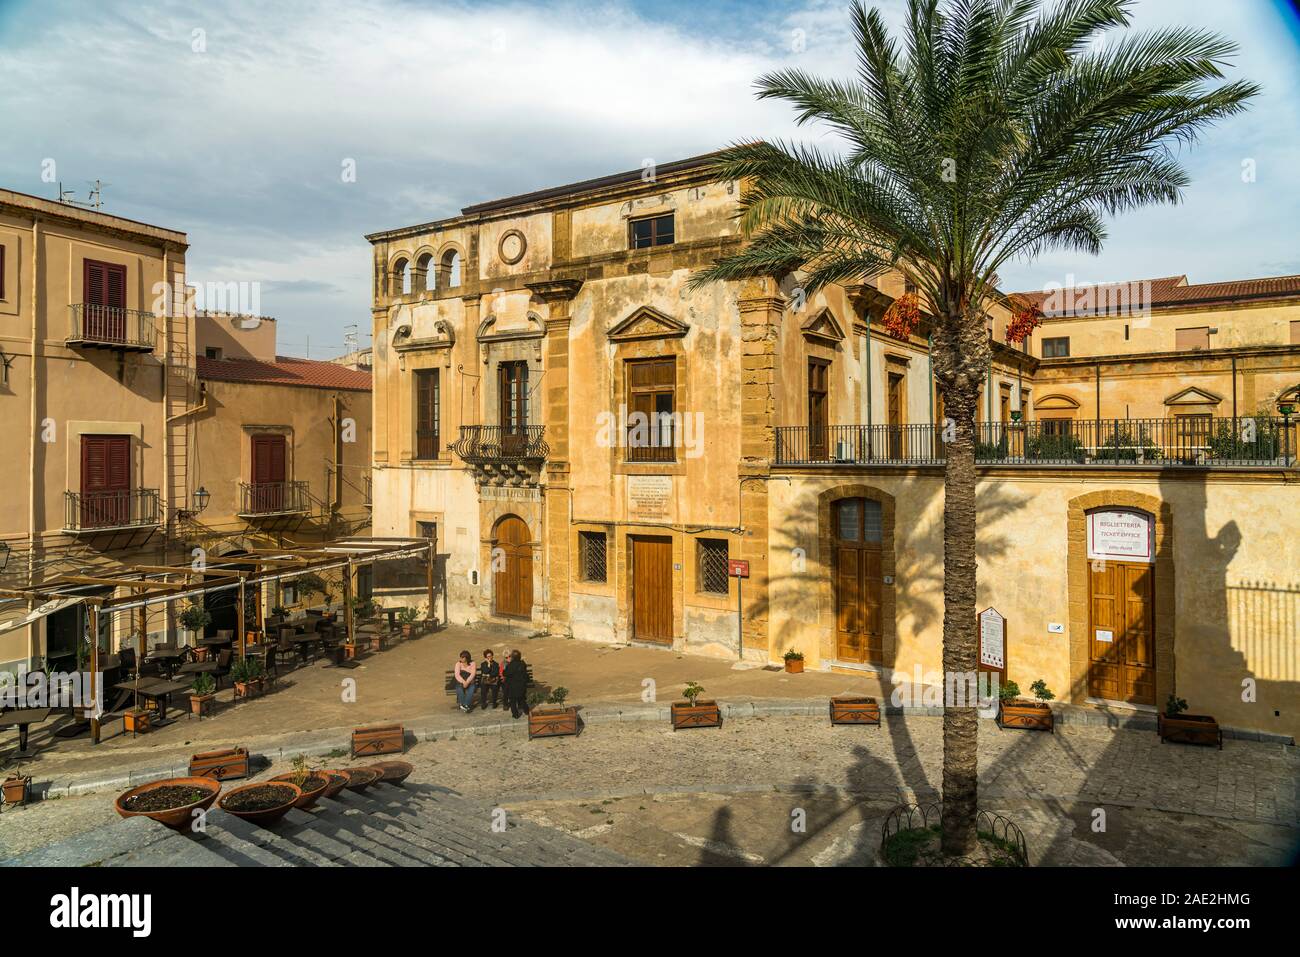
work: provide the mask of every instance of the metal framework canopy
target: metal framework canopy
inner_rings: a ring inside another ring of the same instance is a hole
[[[434,538],[393,538],[352,537],[311,544],[290,544],[274,548],[257,548],[202,563],[175,566],[129,565],[104,576],[62,574],[37,587],[26,589],[0,589],[0,596],[43,602],[78,599],[108,611],[121,611],[153,606],[227,590],[269,582],[292,579],[329,570],[426,555],[430,564],[430,585],[432,589],[432,562],[437,548]],[[109,597],[94,593],[106,587],[130,589],[132,593]]]

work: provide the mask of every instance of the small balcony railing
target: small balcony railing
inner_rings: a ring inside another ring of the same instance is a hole
[[[151,352],[156,346],[156,318],[152,313],[112,306],[82,303],[70,305],[71,329],[66,345],[122,351]]]
[[[301,513],[310,511],[310,501],[307,481],[288,481],[267,483],[240,483],[240,517],[250,517]]]
[[[486,426],[461,426],[459,438],[448,446],[468,464],[481,465],[543,461],[549,453],[549,447],[544,440],[544,425],[516,427]]]
[[[159,491],[155,489],[136,489],[119,491],[87,492],[65,491],[65,532],[83,532],[154,526],[160,525]]]
[[[982,465],[1115,466],[1228,468],[1235,467],[1292,467],[1296,464],[1297,422],[1279,417],[1254,416],[1189,420],[1171,419],[1123,419],[1051,420],[1022,423],[979,423],[976,427],[975,463]],[[897,466],[944,464],[946,458],[943,426],[928,425],[842,425],[822,427],[780,427],[776,428],[774,465],[852,465]]]

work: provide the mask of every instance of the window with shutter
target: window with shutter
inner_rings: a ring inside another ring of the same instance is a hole
[[[675,462],[675,358],[647,360],[631,360],[626,363],[628,397],[626,402],[628,413],[627,460],[634,462]]]
[[[130,437],[121,435],[82,435],[81,440],[81,528],[107,527],[126,524],[130,511],[131,479]]]
[[[416,376],[417,418],[416,431],[416,458],[422,460],[436,459],[440,453],[440,385],[439,370],[417,370]]]
[[[87,259],[84,263],[83,337],[100,341],[118,342],[126,340],[126,266]]]

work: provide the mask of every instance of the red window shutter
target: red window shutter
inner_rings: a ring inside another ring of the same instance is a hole
[[[98,305],[108,305],[105,278],[105,264],[91,260],[84,260],[84,303]]]
[[[6,247],[0,244],[0,299],[3,299],[5,295],[5,261]]]
[[[88,304],[122,308],[126,308],[126,266],[86,259],[84,263],[84,302]]]
[[[253,473],[253,484],[281,483],[286,481],[286,449],[284,436],[275,435],[255,436],[252,443]]]
[[[106,294],[106,304],[112,307],[126,308],[126,270],[124,266],[107,266],[105,270]]]
[[[82,435],[81,440],[81,492],[125,491],[131,488],[130,449],[130,436],[96,436]]]

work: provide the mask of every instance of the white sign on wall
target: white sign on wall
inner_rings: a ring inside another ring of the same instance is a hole
[[[1087,547],[1089,560],[1109,560],[1152,563],[1154,559],[1154,530],[1151,516],[1143,512],[1125,509],[1104,509],[1088,513]]]
[[[980,664],[986,667],[998,669],[1005,669],[1005,619],[993,608],[989,608],[979,614]]]

